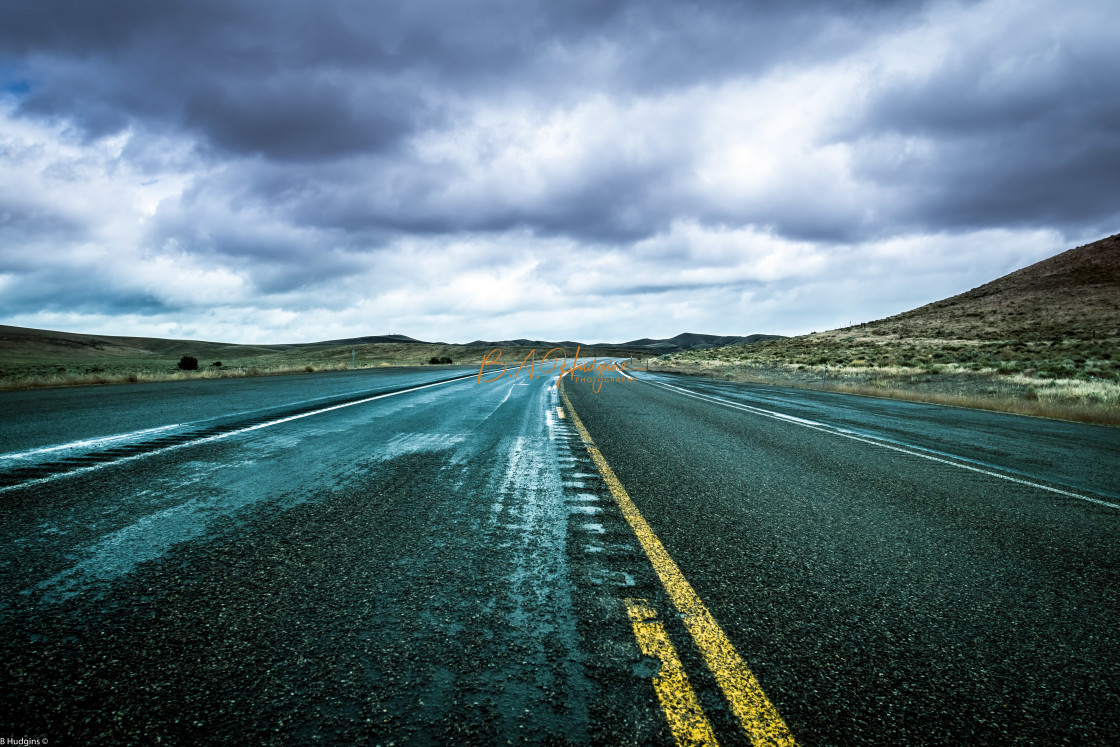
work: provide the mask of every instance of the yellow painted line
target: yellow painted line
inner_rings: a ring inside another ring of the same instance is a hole
[[[663,585],[710,669],[744,731],[756,746],[793,747],[796,743],[787,725],[765,695],[760,684],[739,655],[726,635],[684,576],[650,526],[646,521],[593,441],[567,396],[561,380],[560,393],[567,410],[591,457],[650,560]]]
[[[563,408],[558,406],[557,411],[559,418],[563,419],[566,417],[565,412]]]
[[[627,611],[638,643],[643,655],[660,661],[660,670],[653,680],[655,690],[677,745],[718,745],[718,741],[688,680],[687,675],[663,624],[656,619],[656,612],[642,599],[626,599]]]

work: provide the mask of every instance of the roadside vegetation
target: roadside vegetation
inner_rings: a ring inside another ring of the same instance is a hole
[[[293,345],[281,350],[264,350],[247,346],[200,343],[190,352],[147,353],[138,350],[118,351],[82,346],[70,350],[23,351],[14,346],[0,351],[0,391],[52,387],[237,378],[326,372],[389,367],[431,366],[478,366],[491,348],[470,346],[417,343],[377,343],[352,346],[320,345]],[[527,347],[503,347],[500,362],[515,368],[534,349]],[[584,349],[580,355],[615,354],[619,352]],[[191,350],[192,342],[180,342],[183,351]],[[536,348],[538,362],[548,350]]]
[[[80,355],[70,356],[55,354],[47,356],[0,353],[0,389],[21,389],[64,386],[233,378],[310,373],[381,367],[427,365],[434,352],[437,358],[450,359],[446,352],[451,346],[401,344],[361,345],[343,348],[335,346],[294,346],[289,350],[237,355],[236,346],[228,346],[222,359],[208,360],[203,355],[115,354],[98,355],[83,350]],[[472,356],[468,353],[455,356],[458,362],[469,363]]]
[[[203,368],[195,370],[150,370],[134,370],[126,372],[111,372],[99,366],[83,371],[68,372],[64,370],[53,374],[25,375],[0,378],[0,390],[27,389],[66,386],[78,386],[146,382],[160,382],[279,375],[344,370],[351,367],[342,365],[328,366],[307,365],[261,367],[257,366],[210,368]]]
[[[1108,349],[1108,340],[1086,345],[1073,341],[1044,345],[980,343],[975,341],[868,341],[855,336],[825,334],[713,351],[684,352],[651,360],[649,369],[730,380],[869,395],[1087,422],[1120,425],[1120,370]]]

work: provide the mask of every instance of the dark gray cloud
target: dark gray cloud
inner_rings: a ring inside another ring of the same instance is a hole
[[[926,74],[894,80],[876,91],[847,133],[855,147],[855,174],[899,192],[893,218],[921,230],[965,230],[994,226],[1050,226],[1073,232],[1084,226],[1101,233],[1114,231],[1120,219],[1120,96],[1120,71],[1112,41],[1097,29],[1082,26],[1076,38],[1060,26],[1053,28],[1042,22],[1030,29],[1010,28],[1001,45],[960,45],[944,64]]]
[[[54,214],[41,210],[34,202],[19,199],[14,195],[5,195],[6,199],[0,199],[0,242],[10,247],[32,245],[45,240],[66,243],[83,239],[87,231],[87,225],[76,217]],[[12,254],[5,263],[9,270],[27,271],[37,266],[38,258],[31,253]]]
[[[167,305],[143,289],[117,289],[110,294],[105,291],[109,279],[87,267],[45,266],[24,269],[20,274],[21,281],[6,288],[0,295],[0,315],[15,316],[32,308],[41,313],[68,312],[78,314],[116,315],[129,313],[152,314],[170,311]]]
[[[507,0],[467,3],[438,0],[411,3],[171,2],[155,4],[134,0],[89,4],[60,0],[7,4],[0,11],[0,53],[15,65],[21,85],[30,86],[19,107],[25,114],[63,117],[97,137],[135,123],[150,127],[187,128],[209,146],[231,154],[259,154],[278,159],[331,158],[383,150],[410,133],[440,125],[446,97],[520,93],[548,101],[576,101],[596,90],[626,96],[756,74],[778,64],[836,54],[861,43],[869,29],[912,16],[882,3],[831,3],[515,2]]]

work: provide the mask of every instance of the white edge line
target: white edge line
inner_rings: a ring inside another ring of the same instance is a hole
[[[364,403],[383,398],[468,379],[470,375],[417,386],[393,392],[376,395],[356,401],[344,403],[243,428],[228,432],[205,437],[139,454],[62,472],[8,486],[0,487],[0,493],[33,485],[38,485],[61,478],[82,474],[111,465],[115,465],[186,447],[209,442],[322,413]]]
[[[922,458],[991,476],[1069,497],[1075,498],[1116,509],[1120,509],[1120,504],[1113,503],[995,472],[927,454],[914,449],[895,446],[870,437],[855,435],[824,424],[790,416],[784,414],[689,391],[677,386],[661,382],[649,381],[651,385],[673,390],[688,396],[776,419],[794,423],[805,427]]]
[[[169,424],[116,435],[95,437],[63,444],[34,448],[19,452],[0,454],[0,460],[19,460],[52,452],[74,450],[92,446],[102,446],[121,441],[135,440],[136,438],[160,432],[184,427],[184,424]]]

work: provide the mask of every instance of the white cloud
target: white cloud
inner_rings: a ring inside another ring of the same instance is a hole
[[[935,3],[900,22],[869,23],[826,17],[820,50],[799,49],[748,64],[725,46],[726,68],[692,59],[692,43],[721,31],[722,17],[704,16],[675,36],[656,24],[689,24],[689,13],[649,9],[639,30],[613,25],[618,38],[603,36],[595,22],[522,51],[525,73],[455,33],[450,53],[433,40],[431,56],[395,71],[348,57],[343,70],[321,69],[309,53],[308,85],[371,78],[348,99],[346,86],[331,87],[318,99],[338,110],[329,131],[358,145],[308,142],[300,129],[240,108],[234,83],[299,93],[304,71],[282,65],[275,73],[186,66],[182,89],[205,91],[214,80],[190,77],[210,70],[230,100],[191,119],[127,65],[129,48],[79,62],[105,66],[76,75],[85,87],[104,84],[88,101],[81,90],[55,92],[50,116],[22,110],[19,95],[0,98],[0,318],[10,323],[88,331],[186,335],[238,341],[297,341],[396,331],[427,339],[530,337],[617,340],[690,331],[729,334],[805,332],[885,316],[965,289],[1094,237],[1117,215],[1116,134],[1079,125],[1111,121],[1107,102],[1095,93],[1117,79],[1099,64],[1119,25],[1104,3]],[[663,69],[663,86],[635,74],[636,60],[658,60],[662,49],[682,70]],[[76,63],[58,50],[40,69],[45,90]],[[384,127],[384,139],[354,136],[367,115]],[[803,36],[805,14],[792,14],[782,39]],[[107,109],[124,126],[91,125]],[[412,121],[373,117],[398,106]],[[476,73],[440,68],[440,64],[476,65]],[[288,103],[264,96],[282,119]],[[255,127],[271,145],[254,146]],[[766,19],[781,31],[781,12]]]

